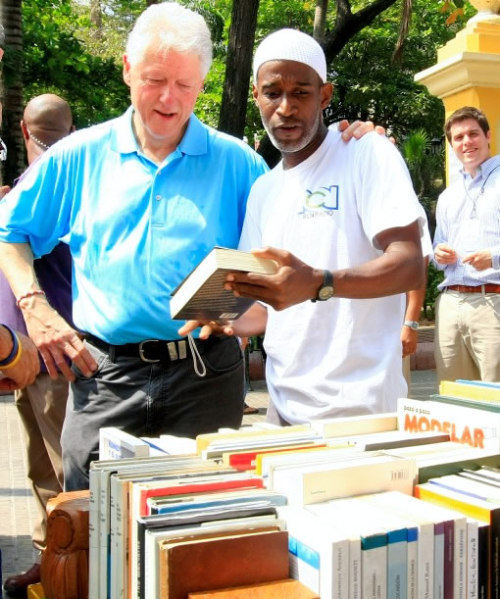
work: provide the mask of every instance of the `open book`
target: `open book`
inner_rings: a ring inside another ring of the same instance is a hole
[[[249,252],[219,247],[215,247],[173,292],[170,302],[171,315],[173,319],[228,320],[236,319],[240,316],[254,303],[253,299],[234,296],[233,292],[224,289],[225,280],[228,273],[238,271],[265,274],[274,274],[278,268],[274,260],[258,258]]]

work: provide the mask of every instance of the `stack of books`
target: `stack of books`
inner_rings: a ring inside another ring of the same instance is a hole
[[[470,546],[469,551],[473,551],[471,559],[476,561],[477,566],[468,579],[468,585],[476,591],[475,597],[484,597],[497,598],[500,594],[500,469],[486,466],[477,470],[466,470],[459,473],[429,479],[426,483],[416,485],[415,496],[427,502],[452,509],[466,516],[469,524],[469,534],[473,536],[475,548]]]
[[[189,455],[185,456],[167,456],[96,461],[91,464],[90,481],[89,596],[95,599],[122,597],[143,598],[185,598],[188,592],[288,579],[288,559],[287,534],[277,514],[277,506],[286,504],[286,496],[264,489],[262,478]],[[217,567],[214,560],[223,559],[226,567]],[[196,559],[188,559],[186,555],[197,555]]]
[[[439,394],[427,400],[400,399],[395,413],[326,420],[305,425],[282,427],[259,424],[239,430],[225,429],[190,440],[128,439],[111,429],[102,431],[103,458],[90,466],[90,596],[96,599],[248,597],[287,597],[294,579],[299,597],[344,598],[404,598],[499,597],[495,561],[499,557],[495,508],[467,513],[460,502],[437,501],[435,488],[442,477],[473,470],[480,475],[500,467],[498,439],[500,428],[495,409],[485,409],[485,400],[467,397],[467,405],[459,404],[450,387],[442,387]],[[461,381],[461,390],[475,389],[481,385]],[[150,447],[145,457],[139,457],[143,443]],[[151,456],[153,446],[161,446],[161,455]],[[498,496],[492,492],[484,502]],[[482,401],[482,407],[468,404]]]

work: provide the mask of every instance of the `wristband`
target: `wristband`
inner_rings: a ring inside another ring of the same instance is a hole
[[[21,346],[17,334],[11,328],[6,325],[2,325],[9,333],[12,339],[13,345],[11,350],[9,354],[5,359],[0,361],[0,368],[5,369],[11,367],[16,364],[20,357],[21,353]]]
[[[406,326],[414,330],[417,330],[419,327],[419,323],[416,321],[411,321],[407,320],[409,321],[404,321],[404,326]]]
[[[38,289],[33,291],[25,293],[25,294],[19,297],[16,301],[18,308],[20,308],[20,304],[23,300],[37,295],[41,295],[45,296],[46,295],[44,291],[40,289]]]

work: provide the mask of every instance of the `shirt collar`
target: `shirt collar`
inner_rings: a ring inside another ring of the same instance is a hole
[[[467,173],[463,167],[460,170],[461,173],[465,182],[480,181],[488,177],[491,172],[495,168],[500,165],[500,155],[496,155],[485,160],[477,169],[476,174],[474,178],[468,173]]]
[[[193,113],[191,115],[185,133],[178,146],[178,150],[183,154],[192,155],[201,155],[207,153],[208,143],[208,132],[206,128]],[[117,152],[124,154],[138,152],[139,148],[132,126],[132,116],[135,109],[131,105],[124,114],[116,119],[115,136],[113,147]]]

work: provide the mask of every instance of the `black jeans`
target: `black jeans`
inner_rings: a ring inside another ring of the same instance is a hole
[[[167,434],[195,438],[198,434],[217,431],[220,427],[238,428],[242,423],[244,394],[244,362],[237,339],[232,337],[212,337],[205,341],[196,340],[197,348],[206,367],[206,377],[201,377],[194,372],[193,357],[189,349],[185,359],[153,363],[148,363],[136,358],[122,357],[111,360],[107,353],[88,343],[88,347],[98,364],[98,369],[91,378],[86,378],[75,368],[76,380],[71,386],[62,438],[63,461],[66,491],[88,488],[88,473],[90,462],[98,459],[99,429],[106,426],[115,426],[137,436],[157,436]]]

